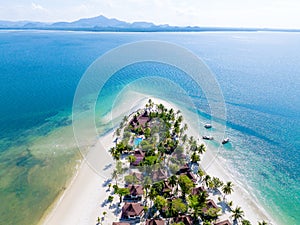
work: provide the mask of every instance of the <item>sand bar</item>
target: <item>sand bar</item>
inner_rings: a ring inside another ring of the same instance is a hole
[[[107,150],[114,145],[113,140],[113,131],[99,138],[98,142],[91,148],[87,157],[88,161],[95,160],[98,162],[99,168],[95,168],[89,164],[93,164],[84,159],[75,176],[70,184],[56,203],[51,212],[47,215],[42,224],[47,225],[89,225],[96,224],[97,217],[102,215],[103,210],[108,213],[103,224],[110,224],[118,218],[107,207],[101,207],[102,204],[109,195],[107,186],[103,185],[112,172],[113,166],[107,169],[103,169],[111,164],[112,160]],[[223,181],[234,181],[234,192],[227,199],[234,202],[234,206],[241,206],[245,213],[246,218],[253,224],[257,224],[257,221],[263,219],[272,224],[276,224],[265,211],[246,190],[239,185],[233,178],[222,166],[220,161],[209,153],[209,149],[204,158],[203,164],[209,163],[214,158],[214,162],[207,170],[208,174],[219,177]],[[122,106],[114,108],[116,114],[112,113],[114,117],[122,115],[124,112],[128,112],[128,107],[126,110],[126,104],[122,104]],[[131,108],[140,108],[147,102],[146,97],[132,102]],[[152,98],[155,103],[162,103],[167,107],[172,107],[176,109],[177,107],[164,101]],[[188,123],[189,122],[184,113],[182,114]],[[194,135],[192,129],[190,134]]]

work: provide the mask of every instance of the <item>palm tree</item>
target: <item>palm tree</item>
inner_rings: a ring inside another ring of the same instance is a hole
[[[194,137],[192,136],[190,136],[189,140],[188,140],[190,145],[192,145],[194,141]]]
[[[186,175],[182,174],[183,175],[180,175],[178,179],[178,183],[181,189],[182,194],[182,198],[185,199],[186,193],[187,195],[194,186],[194,184],[192,180]]]
[[[149,188],[150,189],[152,182],[151,178],[148,176],[146,176],[143,181],[143,185],[146,193],[146,201],[147,203],[148,193]]]
[[[232,209],[232,214],[233,212],[232,216],[236,222],[241,219],[243,218],[244,214],[243,209],[242,211],[241,207],[237,206],[233,211]]]
[[[203,154],[206,150],[206,148],[204,144],[202,144],[198,146],[197,149],[197,150],[199,154]]]
[[[101,222],[101,218],[99,217],[97,217],[97,225],[99,225]]]
[[[248,220],[243,219],[241,222],[242,222],[242,225],[251,225],[251,222]]]
[[[258,225],[268,225],[266,224],[268,223],[263,220],[262,222],[258,222]]]
[[[182,135],[182,139],[183,145],[187,140],[187,135],[185,133],[183,137]]]
[[[119,150],[117,148],[113,147],[109,150],[111,154],[115,161],[116,159],[116,161],[120,160],[121,154]],[[117,146],[117,143],[116,144]]]
[[[210,186],[209,185],[209,181],[210,183],[211,177],[209,175],[205,175],[205,176],[203,180],[205,183],[206,187]]]
[[[199,167],[197,174],[200,178],[200,182],[202,182],[203,176],[204,178],[205,172],[201,169]]]
[[[188,128],[188,126],[185,122],[183,129],[186,131]]]
[[[197,144],[196,140],[191,140],[190,138],[189,142],[190,146],[190,150],[195,152],[197,149]]]
[[[213,177],[212,180],[213,185],[213,189],[217,189],[223,186],[223,182],[218,178],[217,177]]]
[[[136,161],[136,157],[133,155],[129,155],[128,158],[129,163],[131,164],[135,162]]]
[[[168,201],[162,196],[158,195],[155,199],[154,201],[154,205],[158,210],[162,210],[165,206],[167,206]]]
[[[114,170],[112,174],[112,179],[115,179],[116,185],[118,185],[117,182],[118,177],[118,173],[117,170]]]
[[[121,133],[121,129],[119,128],[117,128],[115,132],[115,134],[118,138],[119,137]]]
[[[122,197],[128,195],[130,192],[128,188],[121,188],[117,189],[117,194],[119,195],[120,203],[122,203]]]
[[[163,104],[159,104],[157,107],[159,110],[160,108],[161,113],[163,113],[165,108]]]
[[[224,199],[223,197],[224,201],[227,194],[228,195],[232,193],[233,191],[233,183],[229,181],[222,187],[222,190],[224,194]]]
[[[178,118],[178,122],[181,123],[183,120],[183,116],[181,114]]]
[[[123,118],[123,122],[126,123],[128,121],[128,117],[125,115]]]
[[[198,163],[199,160],[200,162],[200,156],[195,152],[194,152],[191,157],[191,162],[194,163]]]
[[[107,213],[105,210],[103,213],[103,220],[105,220],[105,217]]]
[[[152,202],[153,205],[153,202],[157,195],[158,196],[159,195],[156,190],[152,187],[151,187],[149,192],[149,196],[150,200],[153,200],[151,201],[149,202],[151,203]]]
[[[194,220],[196,220],[196,218],[197,218],[200,211],[200,206],[199,202],[198,197],[197,195],[190,195],[188,198],[188,205],[189,207],[192,211]]]
[[[171,187],[175,187],[177,184],[178,179],[177,178],[175,175],[172,175],[169,179],[169,184]]]

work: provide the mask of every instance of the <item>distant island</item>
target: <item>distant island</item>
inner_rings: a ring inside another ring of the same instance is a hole
[[[193,32],[216,31],[243,31],[247,32],[266,31],[294,32],[300,32],[300,29],[283,29],[261,28],[245,28],[223,27],[211,27],[189,26],[171,26],[167,24],[159,25],[149,22],[135,22],[131,23],[123,21],[113,18],[108,18],[102,15],[90,18],[84,18],[71,22],[59,22],[49,23],[34,21],[8,21],[0,20],[0,29],[6,29],[29,30],[55,30],[78,31],[83,31],[106,32]]]

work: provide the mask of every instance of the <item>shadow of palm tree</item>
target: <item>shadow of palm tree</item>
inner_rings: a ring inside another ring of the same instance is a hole
[[[112,182],[112,179],[107,179],[107,181],[106,179],[102,185],[104,187],[108,186],[108,184]]]
[[[220,202],[216,204],[219,205],[222,209],[222,213],[226,213],[226,211],[229,212],[231,212],[231,209],[228,205],[228,204],[223,201]]]

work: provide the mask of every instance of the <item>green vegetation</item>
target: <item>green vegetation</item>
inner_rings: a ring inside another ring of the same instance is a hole
[[[251,225],[250,221],[246,220],[242,220],[242,225]]]
[[[242,219],[244,215],[244,213],[242,209],[240,209],[242,208],[238,206],[233,210],[232,211],[232,216],[235,222],[236,220],[236,222]]]
[[[122,188],[118,187],[118,182],[124,184],[133,184],[142,185],[144,192],[142,203],[146,218],[152,218],[156,215],[166,218],[172,224],[185,224],[181,222],[175,223],[171,218],[175,218],[179,216],[188,216],[193,219],[192,224],[198,224],[202,220],[204,225],[213,224],[217,220],[221,213],[221,208],[210,199],[209,193],[214,194],[223,192],[223,202],[220,194],[218,200],[231,209],[233,202],[225,203],[225,197],[233,192],[233,184],[229,181],[224,184],[219,178],[208,175],[201,168],[200,164],[202,155],[206,150],[205,144],[199,144],[193,136],[189,136],[185,133],[188,128],[187,124],[183,123],[184,119],[179,110],[175,112],[174,109],[168,109],[162,104],[156,104],[150,99],[144,108],[139,110],[129,116],[124,117],[119,127],[114,133],[118,138],[114,147],[110,149],[111,156],[117,161],[115,169],[112,174],[112,179],[115,180],[114,193],[119,196],[120,205],[124,196],[129,196],[130,192],[128,188]],[[247,220],[243,219],[244,213],[240,207],[236,207],[232,212],[232,217],[235,222],[240,222],[245,225],[250,224]],[[198,171],[194,173],[191,169],[193,165],[198,166]],[[136,137],[143,140],[139,144],[135,144]],[[113,196],[109,196],[108,201],[113,202]],[[190,157],[190,161],[185,160]]]
[[[262,222],[258,222],[258,225],[267,225],[267,222],[263,221]]]
[[[186,194],[188,194],[195,185],[186,175],[180,175],[178,181],[178,183],[181,188],[182,193],[182,197],[185,199]]]
[[[232,181],[231,183],[230,181],[226,183],[222,188],[222,190],[224,194],[224,200],[227,194],[228,195],[232,193],[233,191],[233,186]]]

